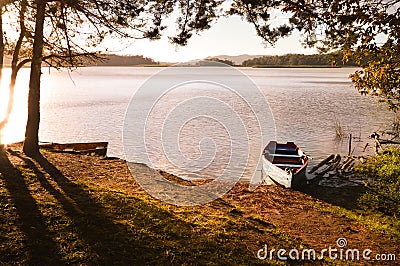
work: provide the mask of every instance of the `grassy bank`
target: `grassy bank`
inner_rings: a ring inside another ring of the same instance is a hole
[[[319,250],[335,245],[338,237],[346,237],[350,247],[372,248],[374,252],[400,252],[399,247],[392,244],[399,241],[398,232],[392,221],[377,217],[381,227],[377,227],[372,223],[362,222],[360,218],[352,215],[362,210],[350,210],[329,203],[302,192],[285,189],[275,186],[262,186],[251,192],[246,183],[239,183],[224,197],[208,204],[195,207],[179,207],[163,203],[151,197],[135,182],[124,161],[81,155],[44,152],[44,157],[35,160],[25,157],[18,146],[0,152],[0,264],[34,264],[127,265],[206,265],[210,264],[225,265],[245,265],[286,264],[273,256],[273,260],[259,260],[256,253],[267,244],[268,250],[313,248]],[[159,173],[143,165],[133,165],[133,175],[155,175]],[[317,264],[341,264],[325,258]],[[167,178],[180,182],[179,178],[162,173]],[[368,214],[361,213],[366,221],[373,218]],[[297,264],[316,264],[308,261],[301,261]],[[393,230],[381,230],[384,226],[389,227]]]
[[[364,209],[377,211],[396,217],[400,217],[400,148],[390,147],[384,151],[384,153],[368,159],[365,164],[359,164],[355,169],[357,174],[364,176],[368,181],[368,190],[359,200],[360,204]]]

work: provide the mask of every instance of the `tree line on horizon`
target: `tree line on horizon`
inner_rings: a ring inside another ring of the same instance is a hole
[[[243,61],[242,64],[237,64],[232,60],[225,58],[222,59],[218,57],[207,58],[200,62],[197,66],[221,66],[212,62],[220,63],[232,66],[254,67],[295,66],[319,66],[323,67],[328,66],[336,66],[340,65],[347,66],[359,66],[353,60],[343,63],[341,61],[344,55],[338,54],[314,54],[310,55],[300,54],[287,54],[283,55],[268,55],[254,58]],[[151,65],[159,65],[159,63],[152,58],[146,57],[142,55],[122,55],[108,54],[102,56],[104,60],[91,64],[98,66],[128,66]]]
[[[144,55],[121,55],[109,54],[105,54],[103,55],[99,55],[99,60],[94,62],[90,62],[86,65],[89,66],[129,66],[150,65],[159,65],[159,62],[158,62],[151,58],[143,56]],[[5,56],[4,59],[3,66],[6,67],[11,67],[12,61],[12,57],[8,56]]]
[[[94,63],[93,64],[93,65],[100,66],[128,66],[149,65],[158,65],[159,63],[160,62],[156,62],[154,59],[147,57],[142,56],[144,55],[126,55],[122,56],[122,55],[109,54],[107,55],[103,55],[104,59],[98,62]]]
[[[346,66],[358,66],[354,60],[342,63],[343,56],[339,54],[314,54],[310,55],[300,54],[288,54],[284,55],[265,56],[246,60],[241,65],[245,67],[270,66],[322,66],[320,67],[329,66],[337,66],[341,65]]]

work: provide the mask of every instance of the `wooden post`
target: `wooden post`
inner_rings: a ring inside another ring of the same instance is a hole
[[[352,135],[350,132],[349,137],[349,143],[348,152],[348,156],[352,155],[351,154],[352,142]]]
[[[380,142],[378,137],[376,137],[375,140],[375,154],[378,155],[379,155],[379,147],[382,151],[383,149],[383,148]]]
[[[260,171],[261,173],[261,183],[264,183],[263,171],[262,167]]]

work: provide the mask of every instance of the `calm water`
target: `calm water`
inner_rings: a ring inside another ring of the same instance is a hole
[[[391,121],[392,115],[370,98],[359,95],[349,81],[348,76],[355,69],[255,69],[245,68],[239,70],[253,80],[267,100],[274,117],[277,141],[294,141],[314,158],[313,165],[331,153],[347,153],[347,139],[343,143],[335,141],[335,121],[339,121],[345,130],[361,140],[353,143],[354,153],[360,154],[371,133],[384,127]],[[70,73],[44,70],[42,82],[42,121],[40,131],[40,140],[44,142],[76,142],[109,141],[109,156],[123,157],[123,129],[125,116],[128,105],[136,90],[150,77],[163,69],[159,68],[98,67],[81,69]],[[213,110],[206,102],[190,105],[197,111],[204,107],[211,112],[218,113],[220,121],[211,121],[208,115],[200,116],[186,121],[170,120],[166,127],[163,123],[166,116],[172,112],[176,106],[183,103],[188,99],[210,96],[219,101],[233,107],[234,112],[242,118],[250,138],[259,133],[254,125],[246,122],[252,111],[235,98],[232,93],[217,86],[208,84],[202,86],[198,84],[180,87],[158,101],[158,110],[150,115],[154,118],[146,125],[153,128],[149,135],[150,145],[157,136],[162,136],[162,127],[172,130],[179,127],[179,140],[174,142],[183,154],[182,158],[189,160],[192,167],[196,167],[196,163],[200,164],[198,175],[212,175],[222,169],[232,151],[232,136],[224,124],[233,115],[228,112]],[[26,117],[27,81],[27,70],[23,70],[17,83],[15,106],[10,123],[3,133],[2,141],[10,143],[23,140]],[[161,156],[162,148],[150,147],[147,151],[152,158],[156,158],[156,166],[178,174],[189,175]],[[196,68],[184,68],[179,70],[177,74],[196,80],[203,79]],[[6,97],[0,96],[0,118],[4,112]],[[148,89],[148,97],[141,98],[142,104],[152,100],[152,90]],[[226,80],[234,80],[230,73],[223,71],[217,75],[226,75]],[[3,80],[1,95],[6,95],[6,81]],[[216,74],[215,68],[210,68],[207,75]],[[259,109],[255,116],[265,116],[269,110],[264,114]],[[144,158],[149,154],[139,154],[136,159]],[[213,166],[208,168],[203,164],[208,161]],[[167,143],[173,142],[174,135]],[[174,78],[167,75],[165,79]],[[270,131],[268,137],[274,136]]]

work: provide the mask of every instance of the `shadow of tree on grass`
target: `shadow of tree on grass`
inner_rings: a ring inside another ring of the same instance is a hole
[[[69,179],[46,158],[40,155],[34,158],[28,158],[21,152],[9,150],[2,153],[0,169],[8,191],[18,210],[18,214],[22,217],[24,233],[28,236],[29,242],[25,247],[33,257],[29,260],[27,264],[52,264],[57,265],[68,263],[106,265],[170,264],[172,261],[185,263],[186,257],[175,258],[176,254],[190,252],[191,248],[187,246],[188,239],[200,244],[207,239],[201,237],[197,239],[193,238],[193,229],[192,225],[180,219],[173,214],[154,204],[137,197],[111,191],[106,188],[102,189],[88,187],[82,183]],[[23,170],[29,172],[31,187],[25,185],[24,177],[27,173],[22,173],[12,164],[7,156],[12,156],[23,161],[24,165]],[[206,252],[215,252],[218,247],[204,246]],[[0,262],[6,262],[6,254],[1,254]],[[9,262],[24,261],[14,258],[9,258]],[[37,197],[29,196],[38,193]]]
[[[51,233],[48,229],[45,221],[41,213],[35,200],[32,196],[29,190],[22,174],[19,170],[15,168],[8,158],[6,152],[0,147],[0,169],[1,177],[10,196],[12,203],[19,218],[18,221],[20,224],[20,229],[25,236],[25,244],[28,251],[26,263],[35,265],[62,264],[59,255],[59,251]],[[4,262],[7,263],[7,259],[11,261],[16,258],[8,257]],[[2,257],[7,256],[7,254],[3,254]],[[23,254],[18,255],[23,256]]]
[[[96,201],[87,189],[71,181],[67,178],[51,163],[46,158],[40,155],[33,160],[13,151],[13,155],[18,157],[23,160],[34,173],[41,186],[49,192],[61,205],[66,214],[72,222],[68,229],[76,231],[79,239],[86,248],[85,252],[90,253],[85,255],[85,260],[89,259],[90,262],[97,264],[111,265],[120,263],[127,264],[148,261],[150,258],[143,257],[149,254],[157,254],[156,250],[144,241],[140,241],[130,234],[128,228],[114,223],[106,214],[103,206]],[[39,166],[45,171],[40,171]],[[132,213],[137,210],[131,210]]]

